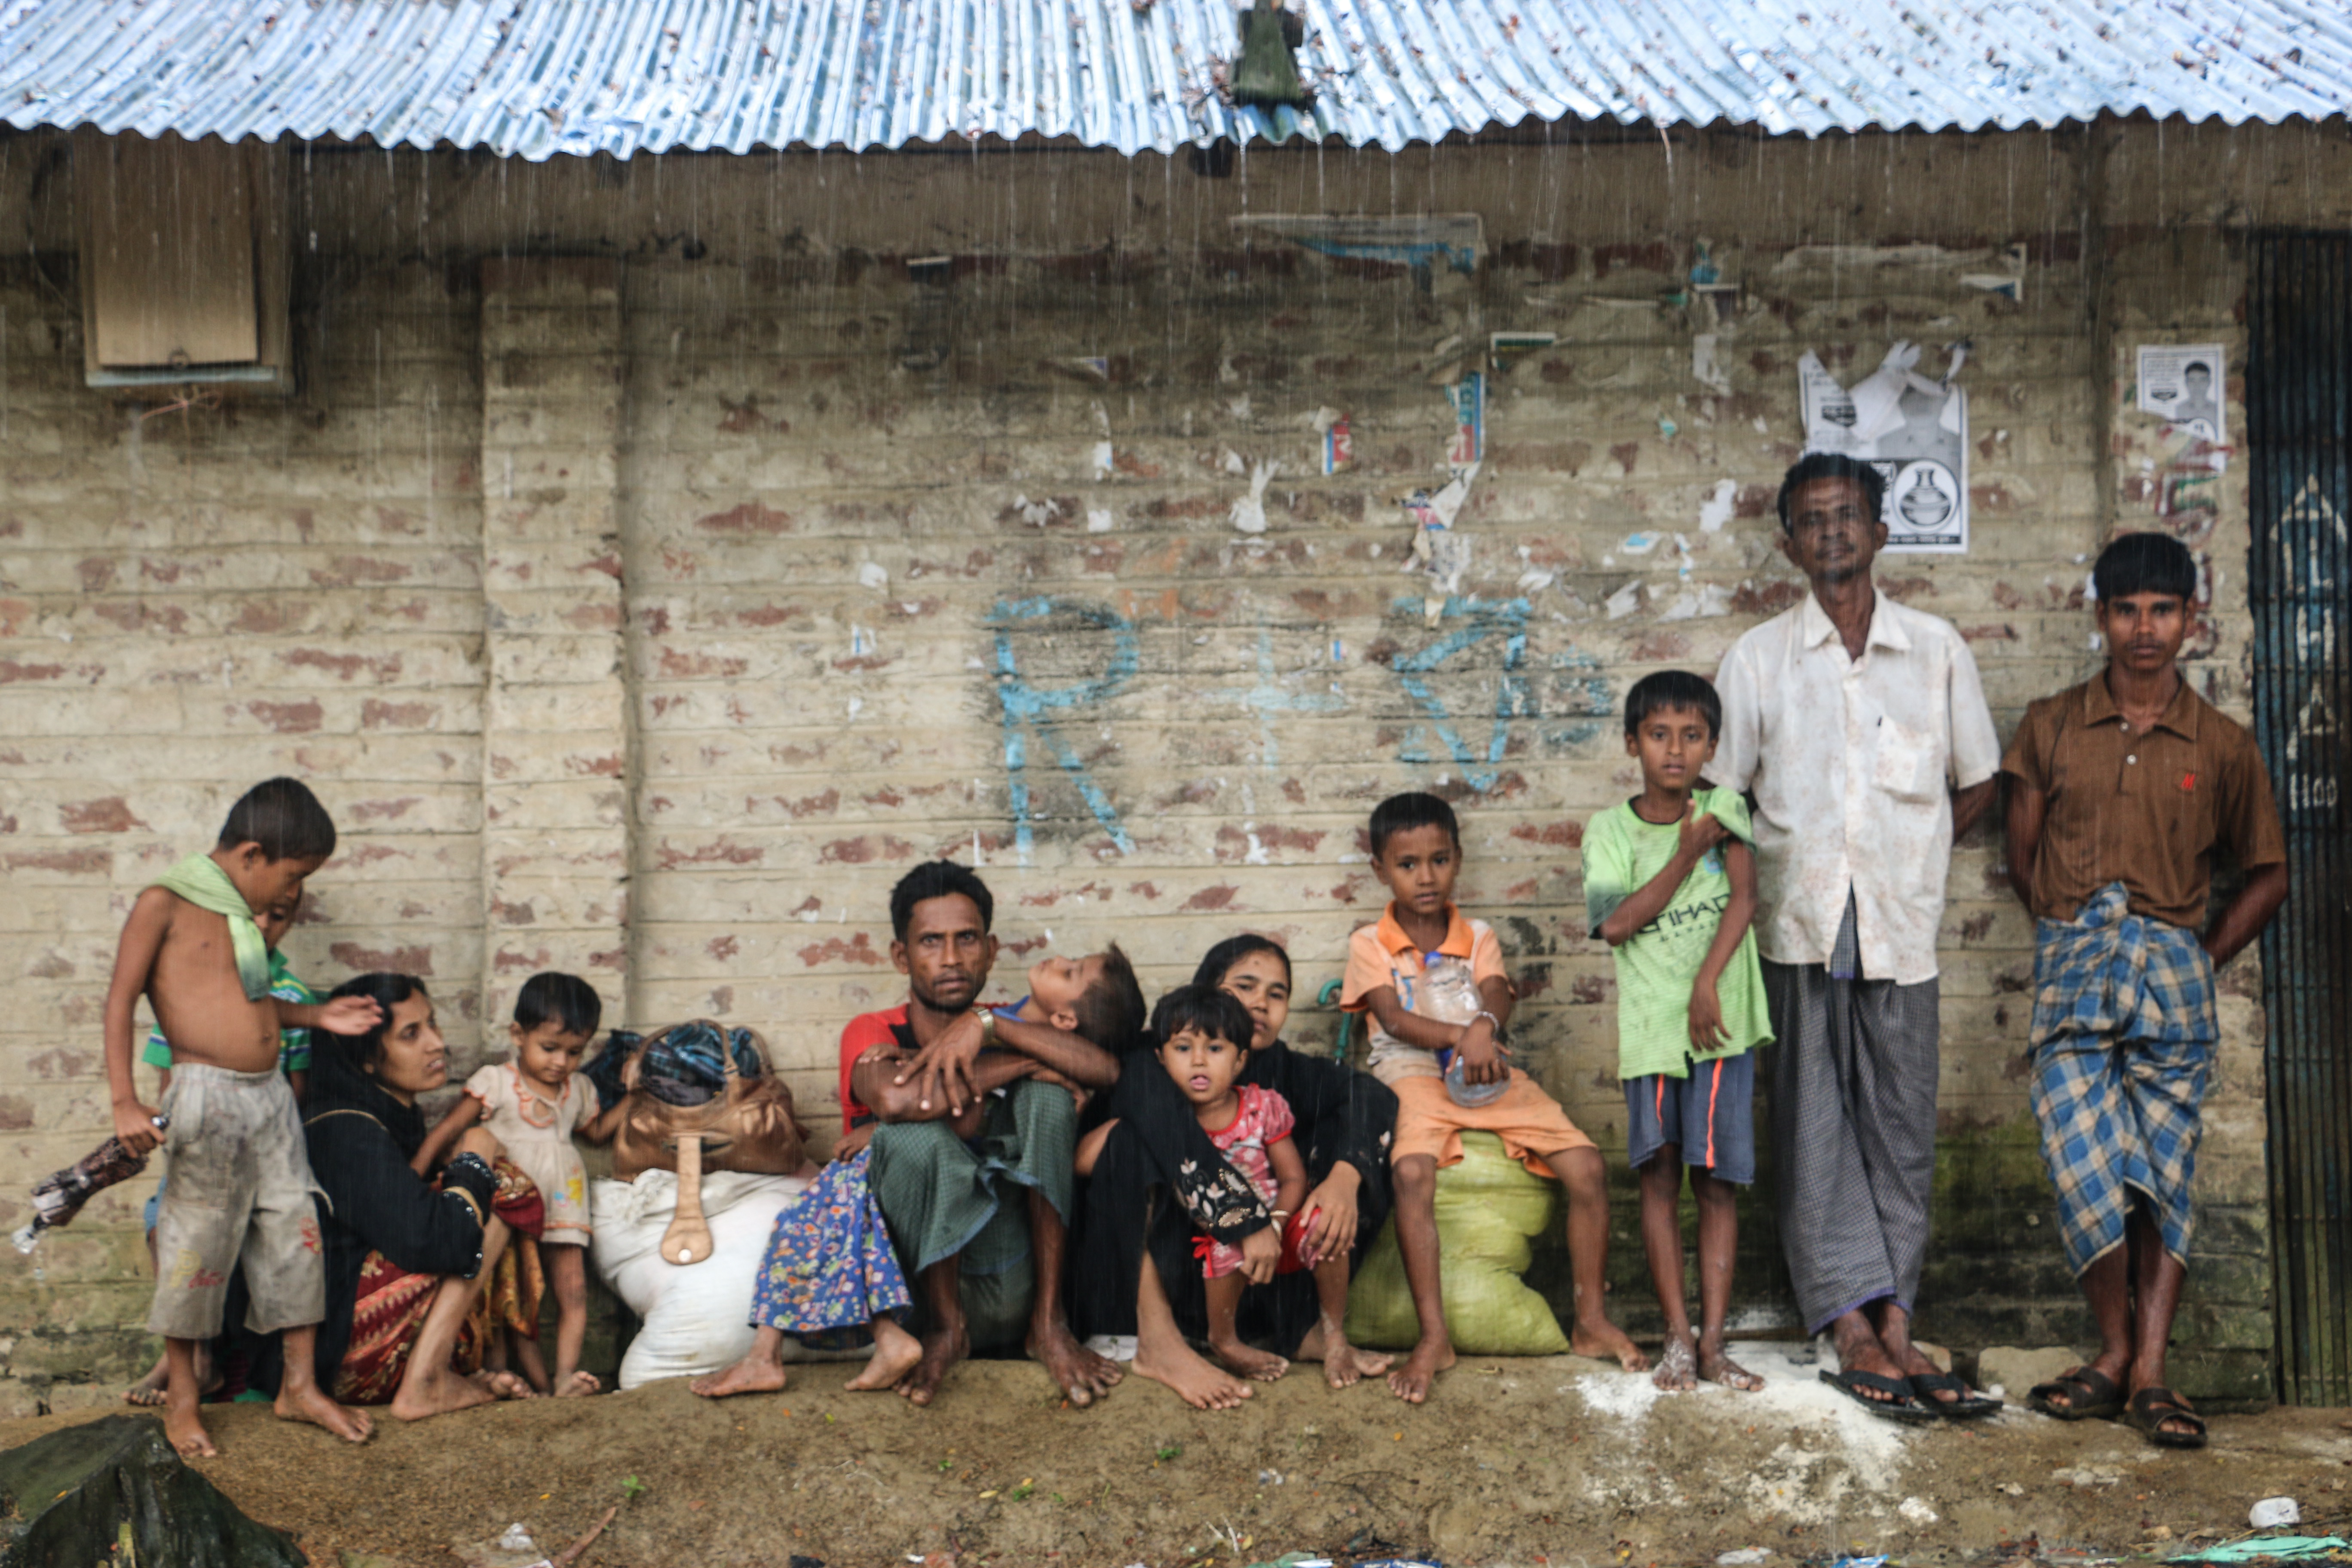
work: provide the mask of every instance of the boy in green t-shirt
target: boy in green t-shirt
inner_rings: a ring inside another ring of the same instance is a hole
[[[1642,763],[1643,793],[1589,821],[1581,848],[1591,931],[1613,947],[1619,994],[1620,1074],[1627,1098],[1629,1161],[1641,1174],[1641,1222],[1650,1269],[1669,1329],[1654,1380],[1662,1390],[1692,1390],[1699,1378],[1749,1392],[1762,1382],[1729,1359],[1723,1341],[1737,1237],[1737,1188],[1754,1180],[1752,1047],[1772,1040],[1752,921],[1758,897],[1748,810],[1739,795],[1699,784],[1720,734],[1721,707],[1711,682],[1687,671],[1664,671],[1643,679],[1625,699],[1626,750]],[[1687,1165],[1697,1211],[1702,1326],[1694,1342],[1684,1297],[1684,1255],[1678,1212],[1683,1167]]]

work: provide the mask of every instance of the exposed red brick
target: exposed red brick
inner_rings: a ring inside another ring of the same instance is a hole
[[[867,864],[878,858],[887,861],[904,860],[916,856],[916,845],[886,833],[878,837],[864,837],[835,840],[824,846],[820,853],[820,860],[826,863]]]
[[[1907,604],[1918,597],[1935,597],[1935,590],[1932,578],[1916,575],[1905,577],[1881,577],[1876,580],[1878,588],[1898,602]]]
[[[734,935],[721,935],[709,940],[705,945],[706,952],[711,959],[721,962],[731,960],[739,954],[740,948],[739,940]]]
[[[512,927],[536,924],[537,912],[533,905],[527,900],[516,901],[493,899],[489,906],[489,911],[493,919],[504,925]]]
[[[422,802],[423,797],[415,796],[400,797],[356,802],[347,808],[350,816],[358,821],[395,820],[404,817],[411,809]]]
[[[48,681],[61,679],[67,673],[64,664],[27,664],[10,659],[0,658],[0,684],[26,681]]]
[[[281,662],[294,668],[312,668],[327,670],[347,682],[364,671],[379,683],[390,681],[401,673],[402,657],[396,654],[372,657],[345,653],[334,653],[314,648],[298,648],[280,655]]]
[[[145,829],[149,825],[134,816],[122,797],[115,796],[60,805],[60,818],[67,832],[77,834],[127,832],[134,828]]]
[[[1223,884],[1200,889],[1185,901],[1181,908],[1189,911],[1213,911],[1229,909],[1241,890],[1236,885]]]
[[[824,963],[840,963],[878,967],[889,963],[888,955],[874,951],[869,933],[861,931],[851,940],[834,938],[800,948],[797,954],[805,966],[813,968]]]
[[[694,526],[705,531],[724,535],[773,537],[788,531],[793,526],[793,519],[788,513],[769,508],[756,500],[747,500],[731,509],[705,515],[696,520]]]
[[[674,869],[681,867],[709,865],[750,866],[762,864],[764,849],[739,844],[723,837],[689,851],[664,843],[656,847],[656,861],[661,869]]]
[[[1636,642],[1630,652],[1633,660],[1647,662],[1678,660],[1689,655],[1691,646],[1688,638],[1681,633],[1667,631],[1654,633]]]
[[[1800,581],[1782,579],[1767,583],[1759,586],[1752,582],[1744,582],[1731,598],[1731,607],[1736,613],[1746,616],[1775,616],[1801,601],[1807,590],[1806,584]]]
[[[1636,441],[1612,444],[1609,449],[1611,457],[1620,464],[1624,473],[1629,476],[1634,472],[1640,450],[1640,443]]]
[[[305,700],[298,702],[283,703],[253,700],[246,704],[247,710],[269,729],[278,733],[299,733],[315,731],[322,726],[324,710],[316,700]]]
[[[740,657],[723,657],[699,653],[688,653],[665,647],[658,653],[658,668],[661,677],[671,679],[734,679],[746,674],[750,659]]]
[[[1578,819],[1565,818],[1543,825],[1525,823],[1515,826],[1511,830],[1511,837],[1547,847],[1573,848],[1580,847],[1584,823]]]

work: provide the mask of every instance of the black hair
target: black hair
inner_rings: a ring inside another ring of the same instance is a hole
[[[314,794],[300,781],[289,777],[275,777],[250,788],[230,809],[215,847],[232,850],[247,843],[257,844],[268,860],[323,860],[332,855],[338,838],[332,820]]]
[[[541,972],[526,982],[516,996],[513,1022],[527,1032],[551,1021],[559,1023],[566,1033],[593,1037],[601,1020],[601,998],[591,984],[577,976],[559,972]]]
[[[1114,1055],[1124,1055],[1145,1026],[1146,1005],[1130,960],[1115,942],[1102,952],[1102,969],[1094,983],[1079,996],[1073,1009],[1076,1016],[1076,1034]]]
[[[2182,370],[2184,376],[2190,370],[2202,372],[2210,378],[2213,374],[2211,365],[2201,360],[2193,360],[2184,363]]]
[[[1381,856],[1390,838],[1399,833],[1432,826],[1443,827],[1459,850],[1460,835],[1457,818],[1450,805],[1439,796],[1423,792],[1409,792],[1386,798],[1372,810],[1369,829],[1370,850],[1375,858]]]
[[[2185,543],[2168,534],[2151,531],[2136,531],[2120,534],[2103,550],[2093,567],[2093,584],[2096,598],[2103,603],[2148,592],[2179,597],[2185,603],[2194,598],[2197,586],[2197,563]]]
[[[1715,686],[1702,675],[1682,670],[1660,670],[1644,677],[1629,690],[1625,699],[1624,732],[1629,736],[1636,734],[1642,722],[1654,712],[1669,710],[1696,710],[1706,721],[1711,738],[1720,738],[1721,703]]]
[[[341,984],[331,993],[330,1000],[357,995],[374,1001],[379,1006],[379,1020],[367,1033],[357,1036],[327,1035],[352,1069],[362,1071],[378,1064],[383,1056],[384,1037],[391,1025],[394,1007],[415,995],[430,995],[422,979],[394,973],[377,972],[358,975]]]
[[[952,861],[936,860],[922,862],[902,877],[891,891],[890,914],[895,939],[904,941],[915,906],[932,899],[960,894],[968,898],[977,906],[983,931],[992,927],[993,900],[987,887],[972,869]]]
[[[1818,452],[1806,454],[1787,470],[1777,498],[1777,509],[1783,533],[1793,533],[1792,502],[1796,492],[1810,481],[1827,479],[1851,479],[1860,487],[1873,525],[1882,521],[1886,479],[1874,464],[1842,454]]]
[[[1213,945],[1201,959],[1191,984],[1195,987],[1220,988],[1227,973],[1243,959],[1258,952],[1271,952],[1281,960],[1286,981],[1291,977],[1291,964],[1286,950],[1272,939],[1253,933],[1244,933],[1224,939]]]
[[[1214,986],[1188,984],[1165,993],[1154,1008],[1151,1020],[1151,1039],[1155,1049],[1190,1027],[1210,1037],[1225,1039],[1244,1055],[1249,1051],[1255,1030],[1255,1021],[1239,999]]]

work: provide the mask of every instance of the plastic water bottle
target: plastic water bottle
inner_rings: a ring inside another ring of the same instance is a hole
[[[1412,1011],[1424,1017],[1451,1025],[1467,1025],[1485,1009],[1469,961],[1434,952],[1423,956],[1423,973],[1416,985]],[[1465,1110],[1492,1103],[1508,1090],[1507,1078],[1486,1084],[1471,1084],[1465,1079],[1465,1066],[1458,1051],[1449,1049],[1438,1054],[1448,1096]]]

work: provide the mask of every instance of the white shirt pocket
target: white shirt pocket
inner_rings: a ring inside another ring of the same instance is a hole
[[[1931,735],[1885,717],[1875,729],[1877,742],[1872,778],[1874,784],[1898,799],[1914,802],[1934,801],[1945,795],[1945,761],[1941,748]]]

